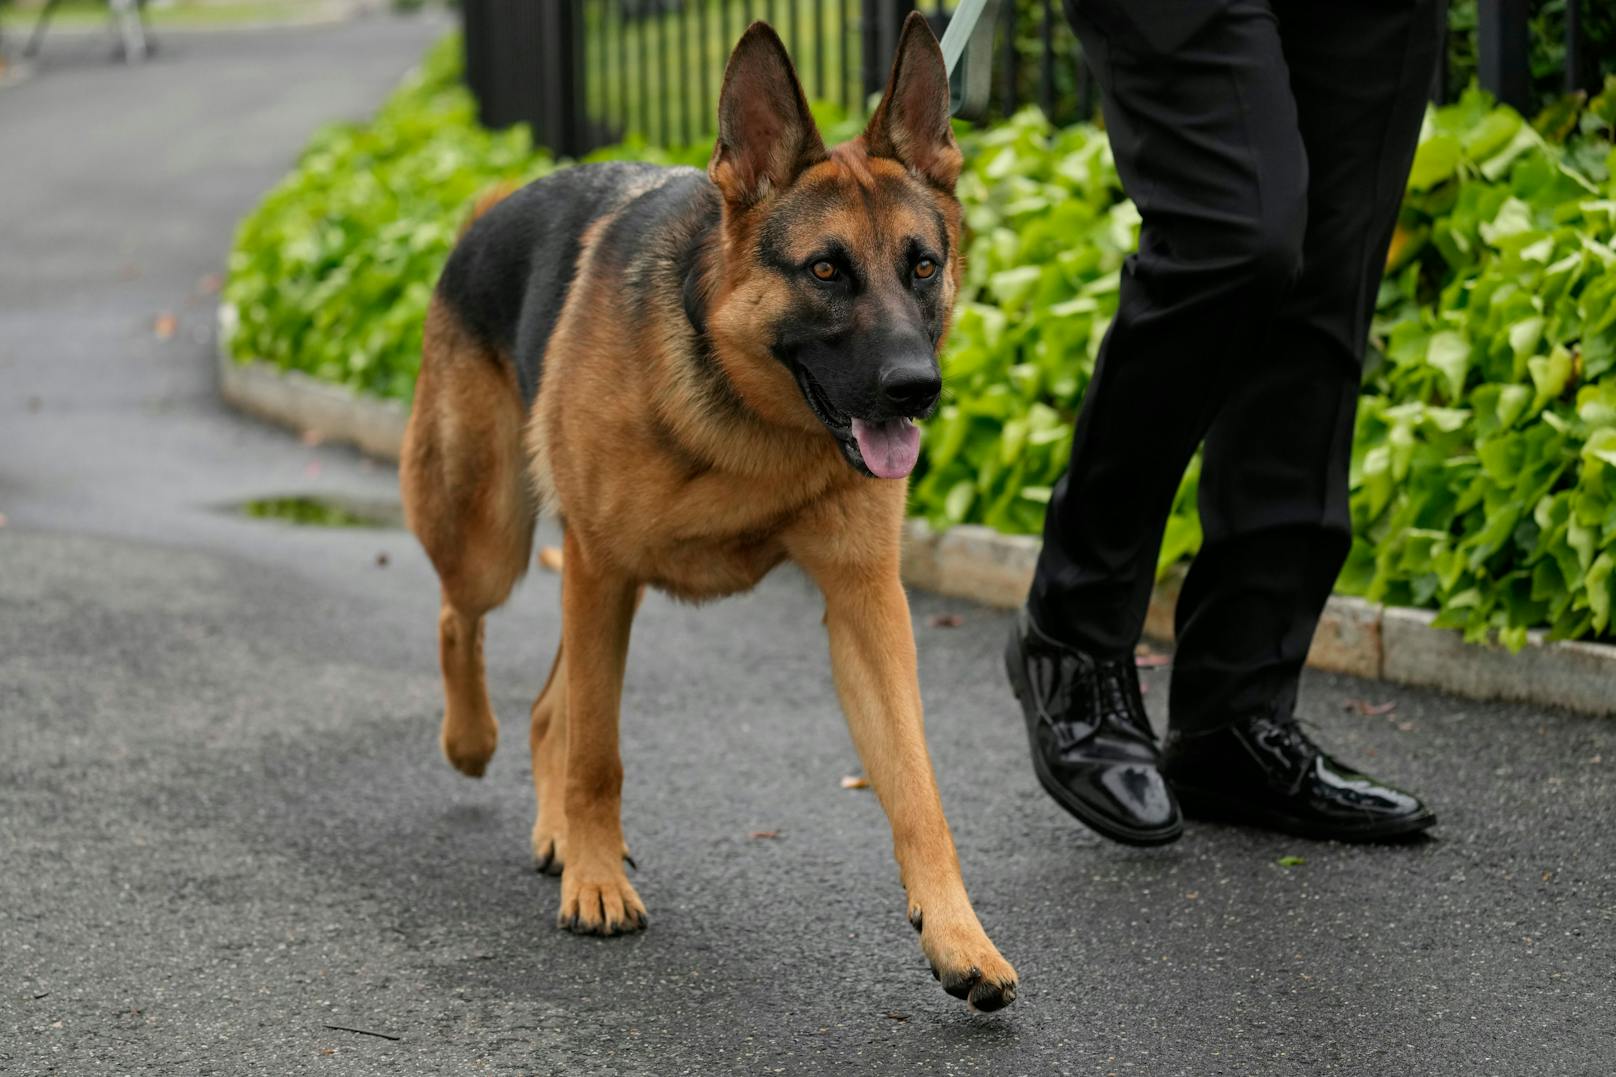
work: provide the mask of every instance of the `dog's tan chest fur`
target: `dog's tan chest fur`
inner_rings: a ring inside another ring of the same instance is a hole
[[[702,455],[698,447],[669,453],[668,432],[643,421],[645,410],[627,412],[639,421],[614,422],[622,403],[596,408],[581,401],[550,406],[541,397],[528,443],[541,442],[544,451],[529,456],[537,480],[549,485],[551,507],[594,548],[608,551],[615,567],[680,599],[701,601],[748,591],[789,555],[786,536],[822,500],[864,480],[848,475],[827,436],[805,445],[802,451],[760,473],[731,467]],[[590,438],[587,450],[578,438]]]

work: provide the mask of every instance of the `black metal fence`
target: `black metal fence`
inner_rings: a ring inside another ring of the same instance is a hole
[[[607,0],[463,0],[468,82],[479,102],[481,121],[496,128],[523,121],[532,125],[536,141],[570,157],[635,135],[654,145],[686,144],[710,138],[723,66],[733,44],[754,18],[773,23],[792,52],[810,99],[833,103],[856,115],[883,86],[902,21],[918,7],[941,36],[954,0]],[[1005,114],[1034,102],[1059,123],[1090,118],[1097,105],[1097,91],[1057,0],[1014,0],[1004,5],[995,38],[994,111]],[[1505,101],[1525,109],[1543,80],[1532,50],[1533,6],[1552,5],[1563,19],[1564,41],[1554,48],[1566,90],[1593,87],[1600,70],[1583,28],[1591,7],[1610,0],[1453,0],[1474,11],[1474,66],[1481,83]],[[1439,98],[1452,87],[1446,64],[1432,91]]]

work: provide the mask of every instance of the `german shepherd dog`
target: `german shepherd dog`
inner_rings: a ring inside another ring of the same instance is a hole
[[[422,368],[402,453],[401,482],[407,517],[441,578],[440,651],[446,698],[441,747],[455,768],[478,777],[495,751],[497,728],[483,680],[482,622],[526,571],[538,512],[558,513],[564,528],[561,643],[547,683],[532,708],[530,740],[537,806],[531,846],[541,869],[561,874],[560,926],[606,936],[643,929],[647,912],[624,871],[618,714],[631,622],[646,584],[693,602],[744,591],[789,558],[823,589],[835,683],[859,754],[891,824],[910,920],[942,986],[982,1012],[1013,1001],[1018,977],[984,932],[965,891],[925,744],[911,619],[898,571],[907,477],[918,459],[918,420],[933,410],[941,389],[938,359],[960,277],[960,207],[952,192],[963,160],[950,128],[948,81],[940,48],[921,16],[906,23],[885,94],[861,137],[827,152],[782,42],[765,23],[752,24],[733,51],[722,83],[717,143],[707,171],[617,163],[574,167],[537,181],[496,204],[470,226],[447,262],[426,319]]]

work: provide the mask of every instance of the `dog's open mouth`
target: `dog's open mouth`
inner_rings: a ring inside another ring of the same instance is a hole
[[[871,477],[894,479],[908,477],[918,461],[920,430],[911,419],[902,417],[879,420],[860,419],[843,413],[832,404],[815,379],[802,366],[796,366],[795,373],[800,388],[811,410],[838,442],[846,458],[855,469]]]

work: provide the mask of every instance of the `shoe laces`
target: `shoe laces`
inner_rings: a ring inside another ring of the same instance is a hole
[[[1131,659],[1118,660],[1097,660],[1094,664],[1094,685],[1096,713],[1115,726],[1120,718],[1126,730],[1153,738],[1146,714],[1136,672]]]
[[[1254,733],[1258,742],[1293,765],[1294,771],[1291,780],[1293,785],[1299,783],[1323,752],[1304,729],[1304,725],[1316,730],[1317,726],[1291,715],[1268,717]]]
[[[1282,719],[1275,719],[1273,726],[1286,744],[1299,752],[1310,756],[1320,754],[1321,750],[1313,738],[1309,734],[1310,730],[1315,732],[1320,728],[1317,724],[1293,715]]]

